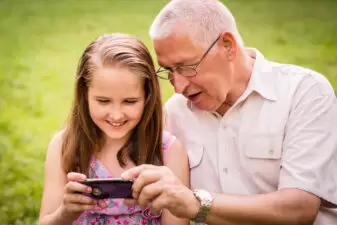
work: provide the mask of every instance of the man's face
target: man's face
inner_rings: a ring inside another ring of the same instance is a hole
[[[165,69],[174,69],[170,81],[173,86],[176,93],[182,94],[191,101],[194,106],[201,110],[210,111],[216,111],[225,101],[228,92],[232,82],[232,63],[227,59],[226,50],[223,46],[221,37],[215,44],[199,65],[197,69],[197,74],[191,77],[187,77],[174,70],[177,66],[181,66],[192,65],[198,63],[208,48],[200,45],[194,45],[187,35],[185,36],[169,36],[164,39],[154,41],[154,47],[156,52],[159,65]]]

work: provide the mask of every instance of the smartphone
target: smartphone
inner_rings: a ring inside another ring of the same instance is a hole
[[[128,199],[132,198],[132,189],[133,181],[125,181],[120,178],[105,178],[101,179],[88,179],[85,181],[79,182],[81,183],[91,187],[93,192],[89,193],[82,193],[85,195],[89,197],[93,198],[97,200],[99,199],[116,198]]]

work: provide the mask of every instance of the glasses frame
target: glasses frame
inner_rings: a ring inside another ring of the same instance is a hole
[[[215,39],[217,40],[213,41],[209,48],[208,48],[197,63],[191,65],[187,65],[177,66],[173,68],[165,69],[161,67],[158,68],[156,72],[156,75],[161,79],[166,80],[170,80],[172,79],[172,75],[171,74],[175,71],[179,74],[185,77],[193,77],[197,75],[199,66],[203,61],[206,57],[210,51],[220,38],[222,36],[220,35]],[[189,75],[187,76],[180,72],[178,71],[182,71],[186,69],[190,69],[194,70],[194,71],[193,75]],[[168,74],[168,76],[167,77],[159,75],[160,73],[164,73],[163,72]]]

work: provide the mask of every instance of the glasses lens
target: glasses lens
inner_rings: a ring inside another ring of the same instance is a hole
[[[191,77],[195,75],[196,75],[196,70],[194,68],[190,67],[181,67],[176,71],[181,75],[187,77]]]
[[[170,76],[170,71],[166,70],[162,70],[164,71],[159,71],[157,72],[157,76],[162,79],[168,80]]]

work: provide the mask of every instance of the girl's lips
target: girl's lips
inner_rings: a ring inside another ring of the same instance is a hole
[[[119,122],[113,122],[107,121],[107,123],[108,123],[112,126],[117,128],[120,127],[121,127],[127,123],[127,121]]]

